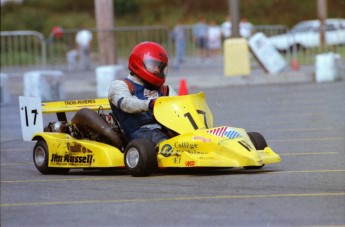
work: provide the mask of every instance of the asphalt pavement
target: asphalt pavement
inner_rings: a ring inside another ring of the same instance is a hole
[[[186,62],[178,67],[172,65],[169,69],[167,83],[178,91],[181,81],[185,79],[189,93],[204,91],[215,120],[215,125],[232,125],[263,132],[270,145],[282,158],[282,163],[267,166],[263,169],[256,171],[236,170],[193,172],[167,172],[159,173],[147,178],[133,178],[123,171],[101,172],[73,171],[67,175],[41,175],[35,168],[32,161],[32,149],[34,144],[22,141],[18,109],[18,96],[23,94],[23,76],[25,72],[9,73],[8,82],[11,101],[8,105],[1,105],[1,226],[113,226],[261,226],[345,226],[344,214],[344,115],[345,111],[343,102],[345,86],[343,73],[340,82],[316,84],[315,79],[315,66],[301,66],[297,71],[288,66],[277,75],[270,75],[257,65],[252,65],[251,75],[245,76],[224,76],[222,59],[200,59],[201,62]],[[67,99],[95,98],[97,82],[94,70],[84,71],[83,70],[64,71],[64,86]],[[126,76],[129,71],[125,70],[118,76],[119,79]],[[59,70],[54,67],[34,70]]]
[[[259,170],[246,170],[239,168],[220,170],[188,170],[162,171],[143,178],[132,177],[123,170],[117,170],[105,172],[95,171],[73,170],[65,175],[43,175],[38,172],[33,163],[32,154],[34,143],[22,141],[18,105],[18,99],[14,94],[23,92],[11,90],[12,100],[9,105],[1,108],[1,172],[1,226],[175,226],[289,227],[316,226],[345,226],[345,182],[344,177],[345,147],[345,105],[345,80],[337,82],[327,83],[305,82],[247,86],[203,87],[199,84],[188,81],[191,93],[203,90],[213,114],[215,126],[228,125],[262,133],[273,150],[281,156],[283,162],[265,166]],[[69,85],[68,98],[81,98],[94,97],[95,78],[93,73],[83,75],[79,73],[67,80]],[[90,87],[81,87],[82,77],[87,77],[85,84]],[[48,120],[57,118],[54,114],[47,114]],[[11,86],[16,85],[14,76],[11,80]],[[224,79],[221,74],[213,74],[220,79]],[[22,78],[17,77],[19,87]],[[178,72],[187,72],[185,68]],[[180,78],[176,77],[177,85]]]
[[[32,160],[33,143],[22,140],[18,107],[18,96],[23,94],[23,71],[19,73],[9,73],[8,82],[11,102],[1,106],[1,172],[1,226],[200,226],[239,226],[243,227],[290,226],[345,226],[344,184],[345,108],[344,104],[345,90],[344,77],[338,82],[316,84],[314,66],[301,66],[299,70],[293,70],[288,66],[281,74],[269,75],[257,65],[253,65],[250,76],[225,77],[221,59],[204,59],[204,62],[186,62],[178,68],[173,65],[169,69],[167,83],[179,90],[181,80],[185,80],[190,94],[201,90],[205,92],[208,104],[213,114],[215,126],[229,125],[263,133],[270,147],[282,157],[282,162],[266,166],[260,170],[245,170],[241,169],[194,171],[162,171],[145,178],[135,178],[120,170],[105,172],[74,170],[65,175],[42,175],[36,169]],[[64,86],[67,99],[96,98],[96,81],[95,70],[85,71],[64,71]],[[125,77],[129,71],[124,70],[118,78]],[[56,120],[54,116],[48,114],[47,118]]]

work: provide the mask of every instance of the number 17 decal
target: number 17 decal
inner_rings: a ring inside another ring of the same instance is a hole
[[[188,113],[184,114],[185,118],[186,116],[190,122],[195,130],[199,129],[198,128],[198,127],[194,119],[192,118],[191,113],[187,112]],[[206,112],[205,112],[201,110],[197,110],[197,113],[203,115],[204,121],[204,125],[207,127],[205,128],[209,128],[207,123]]]
[[[27,106],[23,107],[25,108],[21,107],[21,110],[25,109],[25,118],[26,126],[29,127],[29,119],[28,115]],[[37,109],[35,109],[31,111],[32,115],[33,113],[34,115],[33,125],[36,125],[36,121],[38,112]]]
[[[43,120],[41,106],[41,100],[38,98],[26,97],[20,96],[19,99],[19,106],[20,110],[21,124],[23,139],[26,141],[31,141],[33,135],[38,132],[42,132],[43,130]]]

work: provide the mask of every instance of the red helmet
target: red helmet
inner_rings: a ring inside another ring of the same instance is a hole
[[[138,76],[143,80],[148,83],[157,87],[159,87],[163,85],[165,81],[166,77],[167,70],[168,60],[167,54],[164,48],[160,45],[154,42],[143,42],[134,47],[129,58],[128,66],[129,70]]]

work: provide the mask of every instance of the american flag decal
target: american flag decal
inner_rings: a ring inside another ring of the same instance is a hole
[[[229,127],[217,127],[219,128],[210,129],[212,130],[207,130],[207,133],[215,135],[220,137],[225,136],[230,139],[236,138],[241,136],[238,132],[234,130]]]
[[[224,133],[224,136],[228,137],[229,139],[238,138],[236,137],[241,137],[239,133],[235,131],[231,130],[227,131]]]

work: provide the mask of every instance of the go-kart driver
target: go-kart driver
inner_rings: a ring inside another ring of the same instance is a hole
[[[151,141],[156,145],[163,140],[167,139],[168,137],[159,124],[155,120],[153,114],[153,110],[156,99],[161,96],[175,96],[176,93],[171,86],[164,85],[167,73],[168,59],[165,49],[159,44],[152,42],[143,42],[134,47],[130,55],[128,65],[130,73],[124,80],[114,80],[110,86],[108,96],[113,113],[118,121],[124,133],[125,138],[129,141],[136,139],[146,139]]]

